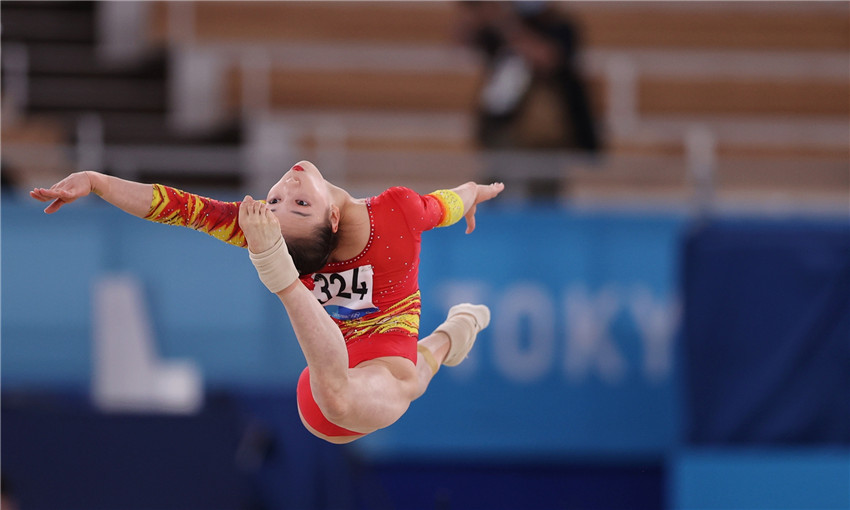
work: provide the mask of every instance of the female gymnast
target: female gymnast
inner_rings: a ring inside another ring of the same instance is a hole
[[[456,366],[468,355],[478,333],[488,325],[490,316],[487,306],[464,303],[451,307],[447,319],[430,335],[418,341],[421,302],[417,283],[421,232],[467,219],[466,234],[474,231],[476,205],[497,196],[505,187],[500,183],[481,185],[469,182],[450,190],[440,190],[423,196],[407,188],[393,187],[374,197],[359,200],[324,179],[312,162],[298,162],[271,188],[264,202],[246,196],[242,202],[221,202],[157,184],[142,184],[94,172],[76,172],[49,188],[35,188],[29,195],[43,202],[51,202],[44,211],[49,214],[92,192],[111,204],[135,216],[157,222],[193,228],[240,247],[247,247],[260,279],[282,301],[307,363],[297,385],[298,410],[303,424],[313,434],[332,443],[348,443],[395,422],[424,391],[441,365]]]

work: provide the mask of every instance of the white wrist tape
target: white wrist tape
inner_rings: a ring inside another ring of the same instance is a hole
[[[256,269],[260,279],[272,293],[277,293],[286,288],[299,278],[299,274],[289,253],[282,237],[280,237],[273,247],[259,254],[250,253],[250,258]]]

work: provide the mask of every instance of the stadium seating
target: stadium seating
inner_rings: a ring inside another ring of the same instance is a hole
[[[457,4],[448,2],[151,2],[142,20],[151,50],[145,59],[119,69],[104,68],[91,49],[98,39],[94,3],[74,3],[74,8],[44,1],[38,9],[14,2],[4,2],[4,17],[10,21],[3,41],[29,40],[31,61],[29,111],[63,118],[71,143],[80,112],[98,111],[106,145],[225,147],[235,152],[246,143],[241,127],[250,124],[256,106],[278,118],[297,119],[294,150],[308,159],[332,150],[343,150],[348,175],[360,176],[365,167],[354,162],[368,158],[376,178],[388,176],[427,152],[465,165],[475,150],[472,113],[484,71],[475,56],[460,46],[456,32]],[[694,130],[710,133],[708,153],[720,197],[813,197],[836,202],[848,185],[850,86],[847,66],[850,31],[846,5],[839,3],[778,2],[768,3],[577,2],[556,4],[579,25],[584,43],[580,60],[590,86],[592,108],[602,125],[607,157],[587,165],[568,163],[552,166],[569,178],[565,189],[573,196],[628,195],[685,199],[693,193],[688,161],[694,150],[687,140]],[[217,61],[218,100],[225,119],[191,136],[174,128],[175,53],[200,51]],[[244,186],[247,168],[207,171],[208,176]],[[169,176],[170,171],[143,167],[131,175]],[[65,44],[61,55],[50,53],[49,41]],[[388,155],[376,169],[375,152]],[[451,174],[435,172],[434,182]],[[73,77],[61,65],[75,67]],[[205,174],[201,167],[186,172]]]
[[[842,6],[796,3],[735,5],[728,3],[689,5],[670,3],[591,2],[560,5],[583,29],[585,67],[592,90],[592,104],[599,118],[606,120],[608,151],[614,155],[685,156],[684,133],[693,125],[704,125],[715,132],[717,179],[721,191],[742,192],[756,198],[761,193],[794,194],[803,180],[805,190],[826,195],[848,185],[846,112],[850,111],[850,84],[845,71],[850,28]],[[455,124],[469,125],[482,70],[474,60],[456,57],[462,51],[453,33],[457,6],[451,3],[383,2],[215,2],[176,6],[158,2],[153,8],[150,31],[152,41],[168,40],[169,9],[191,10],[192,30],[181,39],[229,54],[262,50],[268,54],[268,106],[277,113],[336,117],[346,132],[342,143],[349,152],[369,148],[404,151],[421,149],[454,152],[473,149],[470,131],[456,130],[450,135],[400,138],[392,127],[363,136],[356,123],[350,126],[351,113],[404,116],[414,123],[426,112],[457,117]],[[665,164],[672,169],[620,171],[614,166],[586,175],[578,169],[571,189],[598,190],[600,181],[608,191],[686,191],[688,184],[683,164]],[[611,99],[617,76],[608,71],[613,59],[627,59],[635,71],[632,104],[637,125],[625,131],[612,125]],[[243,97],[246,70],[238,58],[230,58],[226,73],[228,108],[237,112]],[[300,140],[305,151],[315,147],[317,137],[307,132]],[[813,131],[827,134],[814,140],[798,134]],[[746,127],[728,135],[727,125],[736,123]],[[769,166],[778,167],[774,174],[764,170]]]

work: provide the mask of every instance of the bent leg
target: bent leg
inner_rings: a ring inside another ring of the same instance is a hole
[[[262,282],[283,302],[302,350],[317,379],[327,380],[332,389],[343,387],[347,382],[348,356],[342,333],[313,296],[298,280],[298,273],[286,248],[277,219],[265,205],[246,196],[239,208],[239,224],[246,238],[252,262],[255,266]]]
[[[339,426],[329,421],[324,415],[313,397],[310,381],[309,366],[302,371],[297,384],[297,404],[299,416],[304,426],[314,435],[329,442],[337,444],[349,443],[365,435]]]
[[[329,419],[346,416],[358,405],[352,398],[352,381],[349,375],[349,356],[342,333],[309,290],[305,288],[297,278],[297,271],[292,278],[290,274],[294,268],[288,253],[279,249],[283,242],[278,221],[265,205],[255,201],[246,196],[240,208],[240,222],[254,263],[263,282],[283,303],[300,346],[311,372],[310,385],[315,401]]]
[[[417,382],[415,364],[408,359],[398,356],[373,359],[349,368],[348,350],[341,332],[312,294],[299,281],[277,294],[285,308],[310,370],[310,390],[323,415],[332,423],[355,432],[368,433],[392,424],[405,412],[416,395]]]
[[[322,409],[316,401],[315,394],[323,391],[321,382],[311,377],[309,366],[304,370],[299,379],[297,392],[299,413],[306,428],[318,437],[336,443],[345,443],[350,442],[368,433],[390,425],[403,415],[413,398],[418,384],[415,378],[415,367],[411,361],[398,357],[373,359],[349,370],[350,383],[346,391],[346,398],[357,404],[348,408],[345,414],[335,416],[331,414],[332,410]]]

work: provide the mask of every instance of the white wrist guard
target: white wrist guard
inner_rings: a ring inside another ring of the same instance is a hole
[[[273,294],[282,291],[299,278],[299,274],[289,253],[282,236],[280,237],[273,247],[259,254],[251,253],[249,250],[251,260],[257,271],[260,279]]]

